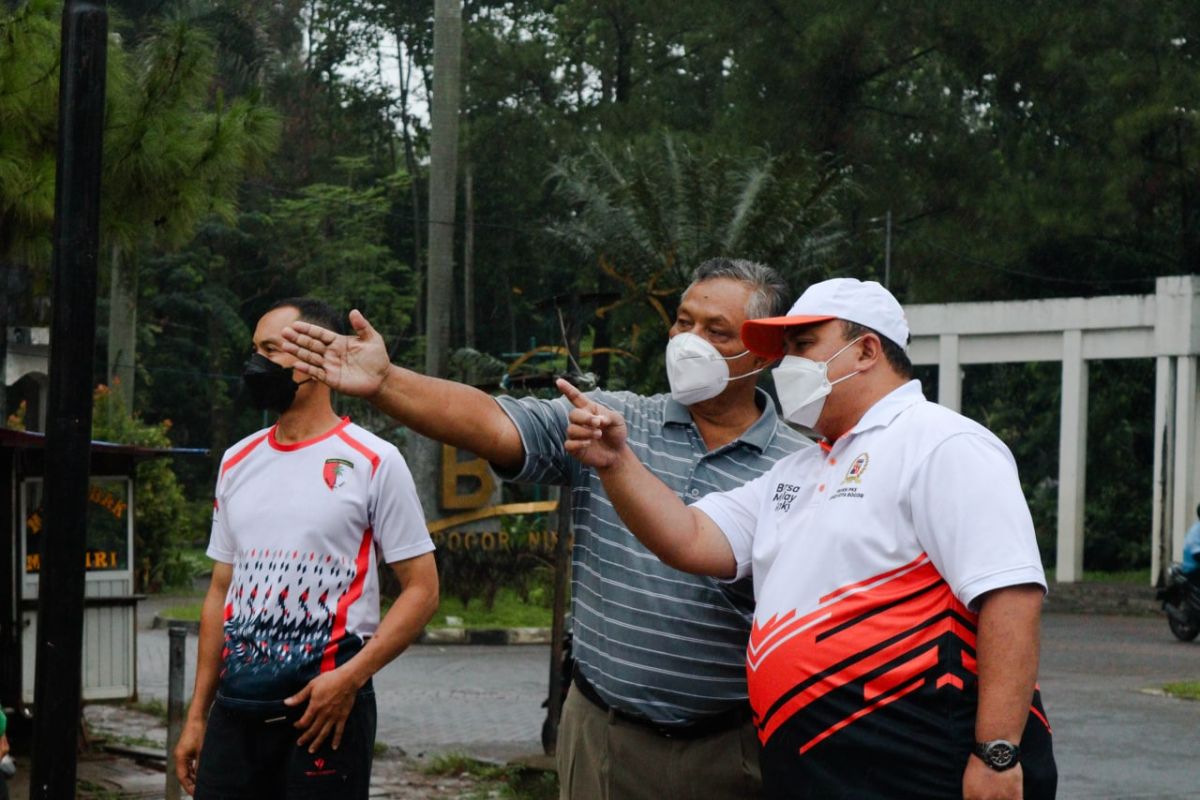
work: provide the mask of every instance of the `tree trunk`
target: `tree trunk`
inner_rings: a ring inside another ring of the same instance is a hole
[[[476,349],[475,318],[475,304],[473,268],[474,252],[474,205],[473,182],[473,166],[469,158],[464,169],[464,197],[465,201],[464,218],[463,273],[464,286],[463,291],[464,344],[466,348]]]
[[[8,327],[12,324],[13,312],[13,299],[14,294],[11,290],[14,282],[9,278],[14,269],[10,262],[4,259],[0,259],[0,312],[0,428],[6,427],[9,413],[7,395],[7,359]]]
[[[137,265],[125,257],[115,246],[111,254],[110,291],[107,366],[107,379],[112,390],[118,392],[122,402],[129,411],[133,411],[135,380],[137,301]],[[109,404],[109,414],[116,413],[115,404]]]
[[[240,389],[240,381],[231,388],[224,380],[211,379],[207,382],[209,398],[209,436],[214,479],[221,455],[232,440],[232,398]],[[228,335],[221,323],[222,315],[218,313],[217,306],[221,301],[222,289],[228,285],[227,265],[219,261],[212,266],[209,279],[212,285],[208,292],[209,303],[207,341],[207,371],[210,376],[220,376],[228,370],[224,363],[225,347],[221,344],[227,341]]]
[[[453,304],[453,252],[455,228],[461,33],[461,0],[435,0],[434,53],[434,88],[431,104],[431,155],[429,169],[429,220],[425,328],[426,336],[425,371],[428,376],[442,377],[446,376],[449,358],[451,309]],[[425,509],[441,509],[437,486],[441,448],[439,444],[415,435],[409,454],[419,496]]]
[[[606,387],[609,381],[611,366],[611,361],[608,353],[594,355],[591,361],[591,370],[596,374],[599,387]],[[599,349],[611,346],[611,337],[609,321],[608,317],[597,317],[593,323],[594,334],[593,349]]]
[[[445,377],[449,353],[453,276],[453,252],[456,205],[456,186],[461,50],[461,0],[435,0],[434,71],[434,89],[431,112],[431,146],[429,204],[429,247],[426,312],[426,375]]]
[[[505,290],[504,294],[509,336],[508,353],[518,353],[522,349],[518,345],[517,334],[516,315],[511,267],[506,264],[504,272],[505,282]],[[515,236],[510,229],[506,236],[508,249],[511,251],[515,245]]]
[[[418,331],[424,331],[424,316],[422,304],[424,271],[423,266],[423,245],[421,229],[421,210],[418,166],[416,160],[408,99],[414,67],[411,63],[406,67],[413,51],[407,45],[401,31],[397,29],[395,36],[396,40],[400,88],[400,109],[406,169],[408,173],[412,208],[413,259],[412,266],[417,303],[414,309],[414,328]]]

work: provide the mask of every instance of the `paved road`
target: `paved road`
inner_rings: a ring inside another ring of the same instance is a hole
[[[1172,680],[1200,680],[1200,643],[1180,644],[1172,638],[1162,617],[1123,617],[1050,614],[1044,618],[1041,683],[1056,742],[1062,800],[1110,800],[1196,797],[1200,777],[1195,752],[1200,739],[1200,704],[1146,693]],[[377,676],[380,741],[402,747],[410,754],[459,751],[497,758],[540,751],[539,735],[548,675],[548,647],[416,646]],[[142,696],[165,698],[167,632],[144,629],[139,634],[139,677]],[[194,637],[189,638],[189,664],[194,657]]]
[[[1174,680],[1200,680],[1200,643],[1179,643],[1172,637],[1163,618],[1086,615],[1047,615],[1044,620],[1041,678],[1047,709],[1055,734],[1055,744],[1060,773],[1060,799],[1073,800],[1188,798],[1200,795],[1200,771],[1197,767],[1196,747],[1200,742],[1200,704],[1146,693]]]

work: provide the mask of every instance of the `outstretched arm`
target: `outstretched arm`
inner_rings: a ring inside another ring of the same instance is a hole
[[[595,470],[602,480],[606,493],[630,531],[665,563],[682,571],[725,578],[736,575],[736,563],[730,543],[714,522],[701,511],[686,506],[676,494],[642,464],[627,444],[627,431],[623,416],[589,399],[567,381],[560,379],[556,385],[574,406],[568,416],[566,449],[576,459]]]
[[[451,381],[428,377],[391,364],[384,341],[359,311],[353,310],[348,317],[355,335],[343,336],[311,323],[297,321],[283,331],[283,350],[299,357],[294,369],[316,378],[340,393],[365,398],[404,425],[425,436],[472,452],[503,469],[515,471],[524,463],[525,455],[520,436],[514,424],[491,396],[475,388]]]

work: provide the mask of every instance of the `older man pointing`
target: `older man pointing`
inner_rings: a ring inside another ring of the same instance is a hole
[[[557,754],[561,794],[565,800],[741,799],[760,796],[759,749],[750,721],[743,656],[754,602],[748,581],[725,583],[683,573],[660,562],[625,529],[605,496],[597,472],[571,459],[564,448],[570,404],[562,400],[495,398],[469,386],[425,376],[390,364],[382,339],[358,313],[351,314],[356,336],[346,337],[300,322],[284,333],[286,350],[299,356],[298,368],[346,394],[361,396],[420,434],[477,453],[512,480],[570,486],[573,510],[572,615],[576,672],[562,712]],[[732,488],[769,470],[779,459],[812,443],[780,422],[770,398],[754,384],[769,360],[747,351],[738,333],[744,320],[779,313],[786,288],[768,267],[743,260],[713,259],[698,266],[682,298],[665,353],[671,393],[646,397],[628,392],[593,391],[595,401],[619,408],[634,424],[629,440],[678,504],[691,503],[713,491]]]
[[[746,658],[750,697],[763,750],[764,783],[772,798],[1053,798],[1057,781],[1049,727],[1036,686],[1040,607],[1046,584],[1028,510],[1008,448],[982,426],[924,399],[907,357],[908,325],[899,303],[878,283],[839,278],[809,287],[786,316],[746,321],[742,339],[756,355],[783,360],[773,373],[785,419],[822,435],[821,447],[797,452],[740,488],[708,495],[687,507],[640,464],[623,417],[560,381],[560,388],[573,404],[566,448],[596,473],[628,528],[666,563],[686,571],[731,580],[753,576],[757,606]]]

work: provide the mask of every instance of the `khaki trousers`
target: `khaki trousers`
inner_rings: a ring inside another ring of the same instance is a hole
[[[564,701],[557,739],[556,755],[561,800],[741,800],[761,798],[760,746],[752,723],[695,740],[668,738],[600,709],[572,687]]]

